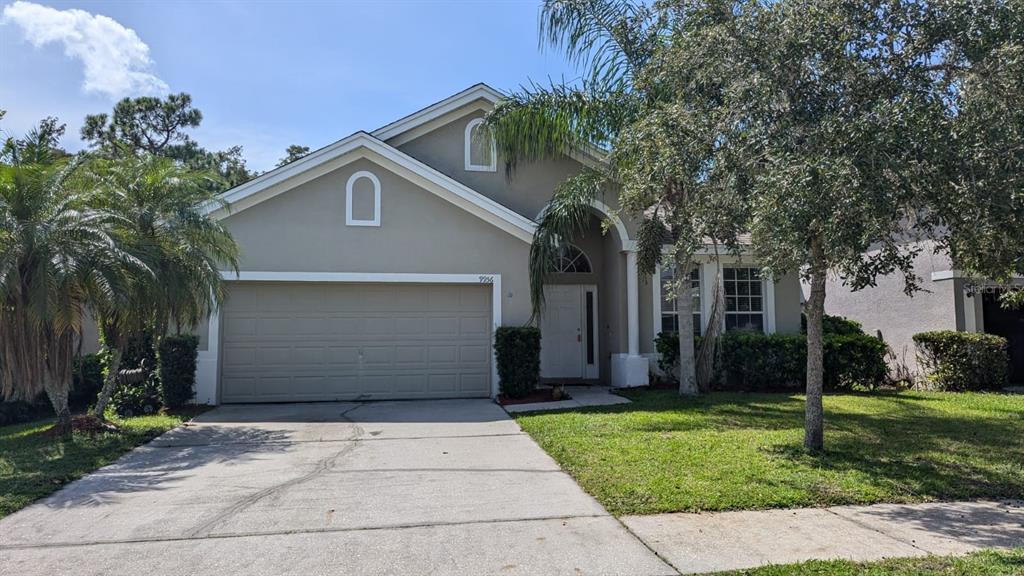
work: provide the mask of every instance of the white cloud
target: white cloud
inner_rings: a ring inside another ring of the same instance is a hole
[[[4,8],[1,23],[16,23],[23,31],[27,41],[37,48],[52,43],[62,43],[66,57],[81,61],[84,67],[83,89],[88,93],[100,93],[116,98],[132,95],[155,94],[160,95],[168,93],[168,84],[149,71],[153,63],[149,55],[149,48],[132,29],[125,27],[112,18],[77,9],[59,10],[31,2],[19,0]]]

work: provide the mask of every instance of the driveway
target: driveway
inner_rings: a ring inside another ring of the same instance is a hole
[[[373,574],[676,574],[589,496],[496,405],[486,400],[222,406],[35,504],[0,521],[0,565],[4,574],[148,575]]]

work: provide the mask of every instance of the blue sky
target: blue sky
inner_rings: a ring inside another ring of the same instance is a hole
[[[538,1],[208,2],[168,0],[161,2],[4,2],[0,26],[0,108],[8,110],[0,130],[18,136],[44,116],[57,116],[69,126],[64,143],[70,150],[82,147],[77,133],[85,114],[109,111],[119,97],[167,91],[190,93],[204,115],[203,126],[193,134],[202,146],[216,150],[240,143],[251,168],[269,170],[292,143],[318,148],[358,130],[371,130],[481,81],[506,91],[529,81],[576,76],[559,53],[537,48]]]

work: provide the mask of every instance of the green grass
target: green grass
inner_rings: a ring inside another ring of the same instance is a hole
[[[60,489],[63,485],[113,461],[132,448],[148,441],[178,425],[191,416],[167,415],[156,415],[113,420],[121,429],[119,433],[105,433],[90,435],[75,433],[69,441],[49,437],[41,433],[52,426],[53,421],[41,421],[25,424],[0,427],[0,518],[10,514],[38,499]]]
[[[718,393],[685,399],[670,391],[638,391],[628,393],[632,404],[568,412],[527,414],[516,417],[523,428],[614,515],[668,512],[779,508],[886,502],[904,503],[989,497],[1021,497],[1024,493],[1024,395],[893,392],[825,396],[825,453],[813,456],[802,449],[803,417],[802,395]]]
[[[1024,549],[1007,551],[983,551],[964,556],[934,556],[919,558],[888,559],[883,561],[866,563],[860,563],[845,561],[815,561],[797,564],[770,566],[754,569],[719,573],[720,575],[751,576],[919,576],[927,575],[944,576],[1004,576],[1024,574]]]

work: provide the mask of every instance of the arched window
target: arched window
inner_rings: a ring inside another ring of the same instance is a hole
[[[358,171],[351,175],[346,184],[346,226],[371,226],[380,227],[381,197],[381,185],[379,180],[371,171]]]
[[[496,171],[496,148],[494,140],[482,118],[475,118],[468,123],[465,130],[465,170],[470,171]]]
[[[560,249],[555,261],[555,272],[560,273],[591,273],[592,269],[590,261],[583,251],[571,244],[566,244]]]

